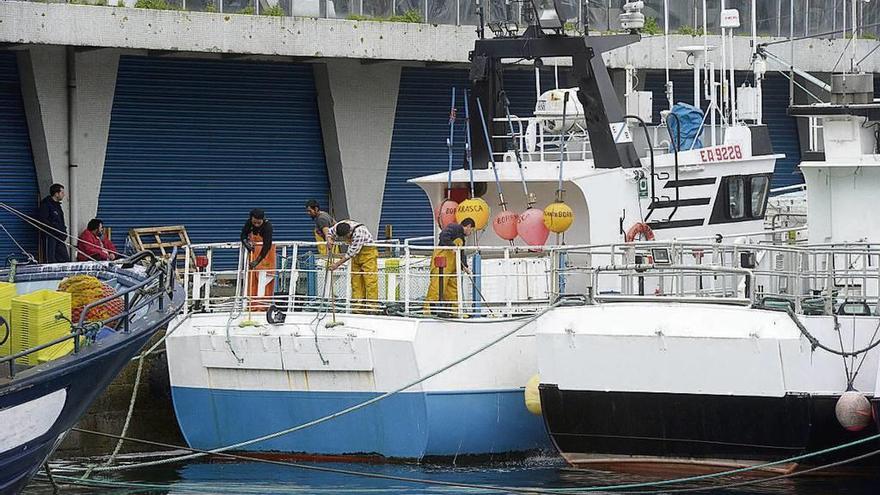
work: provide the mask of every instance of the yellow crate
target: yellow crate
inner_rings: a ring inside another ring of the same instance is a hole
[[[40,290],[12,299],[11,315],[13,323],[13,334],[11,340],[11,352],[16,353],[45,343],[64,336],[70,333],[70,325],[68,321],[71,316],[71,297],[69,293],[47,290]],[[31,366],[57,358],[73,351],[73,341],[69,340],[18,359],[18,363]],[[67,320],[56,318],[60,312]]]
[[[0,282],[0,315],[7,323],[11,327],[11,300],[17,295],[15,283]],[[11,338],[7,338],[6,342],[0,346],[0,356],[6,356],[11,354]],[[6,329],[0,326],[0,340],[2,340],[6,334]]]
[[[14,283],[4,282],[0,282],[0,309],[9,309],[11,306],[11,301],[17,294],[16,290],[16,286]]]
[[[11,320],[11,311],[9,307],[4,307],[0,306],[0,315],[7,323],[8,327],[0,326],[0,341],[6,336],[6,328],[12,331]],[[0,357],[11,355],[11,336],[6,338],[6,342],[0,345]]]

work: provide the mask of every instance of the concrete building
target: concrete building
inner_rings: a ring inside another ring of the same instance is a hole
[[[5,203],[29,215],[54,181],[67,185],[70,198],[65,204],[71,233],[77,233],[96,215],[114,229],[114,241],[121,246],[130,227],[185,224],[194,242],[235,240],[249,208],[264,207],[275,225],[278,238],[310,239],[310,223],[302,205],[312,197],[331,207],[337,218],[353,217],[384,237],[385,226],[391,225],[396,238],[432,233],[431,215],[419,189],[405,182],[408,178],[446,169],[446,139],[450,89],[467,87],[467,55],[475,36],[473,26],[282,17],[0,1],[0,193]],[[800,181],[795,167],[801,149],[797,123],[786,115],[789,81],[779,74],[770,74],[765,85],[765,113],[775,147],[788,156],[777,168],[776,186]],[[664,105],[664,39],[653,35],[637,45],[609,53],[607,63],[622,84],[622,68],[631,64],[638,68],[639,87],[654,91],[655,121]],[[796,63],[808,71],[833,72],[847,41],[809,39],[795,43]],[[531,113],[536,93],[533,66],[522,64],[507,71],[505,84],[517,114]],[[675,48],[703,41],[689,36],[673,36],[670,66],[678,100],[691,101],[689,60]],[[0,222],[28,251],[35,252],[35,229],[7,211],[0,211]],[[876,41],[860,40],[856,48],[862,70],[877,71]],[[750,66],[748,37],[736,37],[735,65],[745,79]],[[544,90],[556,84],[551,61],[547,61],[540,80]],[[0,231],[0,254],[17,251],[9,237]],[[560,85],[565,85],[566,70],[561,60]],[[463,128],[459,125],[455,141],[464,143]],[[789,48],[780,46],[776,54],[787,56]]]

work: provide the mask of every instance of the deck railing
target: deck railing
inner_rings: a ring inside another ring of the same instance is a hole
[[[381,243],[373,245],[381,252],[375,276],[379,295],[359,300],[352,293],[351,279],[363,274],[352,271],[350,262],[334,272],[329,270],[327,257],[318,253],[318,242],[277,242],[278,260],[275,270],[252,271],[231,266],[219,267],[212,262],[221,250],[239,253],[238,267],[243,267],[246,258],[238,243],[199,244],[191,247],[201,266],[197,269],[188,261],[184,269],[190,302],[197,311],[265,311],[271,304],[282,313],[309,311],[367,312],[406,316],[437,315],[460,317],[505,317],[533,313],[566,296],[578,295],[593,303],[655,300],[750,305],[774,308],[790,307],[800,313],[829,314],[856,300],[875,314],[880,290],[880,249],[866,244],[804,246],[773,241],[777,233],[757,233],[741,237],[735,244],[700,240],[545,247],[491,246],[452,248],[457,266],[467,256],[472,273],[461,270],[432,275],[440,286],[454,282],[456,289],[439,300],[426,300],[431,279],[431,262],[435,247]],[[752,243],[739,243],[744,239],[752,239]]]
[[[176,278],[173,264],[160,261],[151,252],[145,251],[114,263],[126,268],[130,267],[144,259],[151,259],[148,274],[144,279],[120,291],[87,304],[82,309],[79,319],[75,322],[71,321],[71,333],[53,340],[0,358],[0,366],[8,364],[10,378],[14,378],[16,373],[15,361],[37,352],[73,339],[75,354],[80,351],[82,338],[94,337],[95,331],[113,323],[121,321],[122,326],[121,331],[126,333],[130,332],[130,322],[132,317],[140,311],[156,302],[159,310],[163,310],[166,297],[171,298]],[[121,312],[107,319],[96,322],[86,320],[92,309],[121,298],[124,306]],[[10,337],[11,328],[7,325],[5,341]],[[176,259],[177,247],[172,253],[171,259]],[[56,318],[65,319],[60,313]]]

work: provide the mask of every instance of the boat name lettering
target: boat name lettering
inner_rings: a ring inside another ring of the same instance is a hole
[[[742,159],[742,151],[740,145],[729,145],[727,146],[721,146],[700,150],[700,157],[702,162],[726,161]]]

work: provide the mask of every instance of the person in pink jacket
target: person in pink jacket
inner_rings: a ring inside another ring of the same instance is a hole
[[[77,246],[77,261],[89,261],[91,260],[104,261],[116,260],[117,249],[108,236],[104,237],[104,228],[102,220],[96,218],[89,221],[87,228],[80,234]]]

